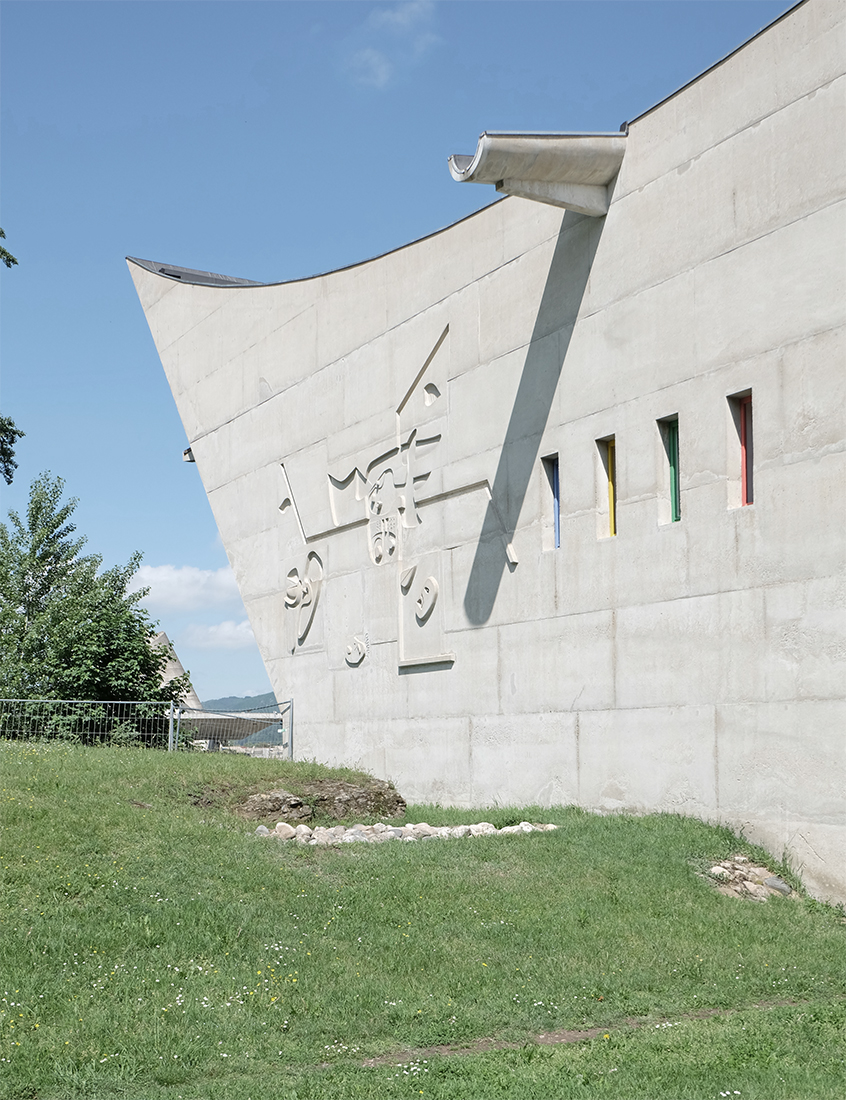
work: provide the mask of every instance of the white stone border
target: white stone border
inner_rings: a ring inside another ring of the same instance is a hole
[[[497,829],[492,823],[484,822],[468,825],[434,827],[425,822],[395,826],[380,822],[373,825],[356,824],[350,827],[339,825],[331,828],[319,826],[313,829],[303,823],[295,826],[283,821],[272,830],[260,824],[255,831],[255,835],[262,838],[274,838],[287,841],[292,840],[312,846],[331,846],[347,843],[378,843],[395,840],[407,842],[441,839],[458,839],[469,837],[522,834],[552,831],[559,827],[554,824],[535,824],[525,821],[518,824]]]

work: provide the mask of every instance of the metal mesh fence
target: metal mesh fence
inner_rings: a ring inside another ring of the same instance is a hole
[[[260,711],[216,712],[179,707],[174,704],[149,701],[110,701],[31,699],[0,699],[0,738],[60,740],[77,744],[156,748],[169,750],[234,751],[256,756],[280,756],[293,759],[293,700],[280,704],[276,710],[264,708]]]
[[[182,708],[177,712],[177,743],[205,751],[233,751],[255,756],[293,758],[293,699],[277,705],[279,710],[220,712]]]
[[[172,743],[176,707],[169,703],[142,701],[105,701],[37,699],[1,699],[0,704],[0,737],[11,739],[49,739],[89,745],[140,746],[167,749]]]

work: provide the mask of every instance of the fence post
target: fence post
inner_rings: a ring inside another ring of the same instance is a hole
[[[174,750],[174,702],[171,700],[169,708],[169,723],[168,746],[168,751],[170,752]]]
[[[289,722],[288,749],[288,759],[293,761],[293,742],[294,720],[294,701],[292,697],[290,701]]]

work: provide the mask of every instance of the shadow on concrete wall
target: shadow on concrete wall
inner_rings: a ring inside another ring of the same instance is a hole
[[[492,500],[487,507],[464,599],[465,612],[472,626],[481,626],[490,618],[505,569],[508,564],[505,547],[515,532],[563,368],[574,326],[581,304],[605,219],[587,218],[567,211],[563,218],[538,311],[491,491]]]

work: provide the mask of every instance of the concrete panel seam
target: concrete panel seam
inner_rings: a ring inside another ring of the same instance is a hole
[[[624,201],[630,196],[645,190],[692,159],[696,159],[711,151],[719,148],[751,129],[787,110],[804,100],[810,99],[846,77],[846,73],[842,73],[805,92],[744,124],[719,140],[711,143],[695,155],[667,166],[656,176],[629,191],[622,191],[619,196],[615,193],[612,205]],[[636,121],[629,124],[636,127]]]
[[[725,257],[792,227],[846,203],[846,197],[841,196],[811,211],[757,235],[744,240],[737,244],[705,259],[698,260],[683,268],[679,268],[666,277],[630,290],[624,290],[619,297],[609,299],[596,307],[579,313],[579,321],[598,316],[619,303],[635,299],[642,294],[691,274]],[[808,337],[806,332],[802,338]]]

